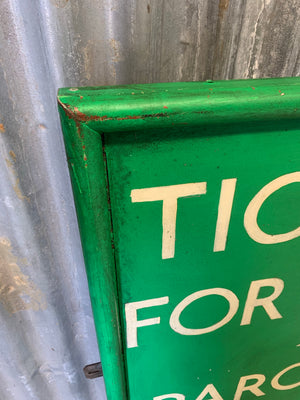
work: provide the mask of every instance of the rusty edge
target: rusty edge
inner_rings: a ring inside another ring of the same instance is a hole
[[[110,121],[137,120],[141,119],[154,118],[169,117],[168,113],[164,112],[151,114],[135,115],[129,115],[125,117],[109,117],[106,115],[103,116],[91,115],[90,116],[83,113],[76,107],[72,109],[70,105],[66,103],[63,103],[58,97],[58,102],[64,111],[68,118],[73,119],[77,123],[85,123],[91,121]]]

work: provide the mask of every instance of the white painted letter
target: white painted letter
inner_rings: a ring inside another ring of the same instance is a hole
[[[153,398],[153,400],[159,400],[170,399],[181,400],[185,400],[185,396],[181,394],[169,394],[165,395],[159,396]]]
[[[272,181],[261,189],[250,202],[246,210],[244,217],[244,225],[247,232],[250,237],[255,241],[262,244],[272,244],[284,242],[288,241],[300,236],[300,227],[299,227],[292,231],[286,233],[273,235],[267,234],[260,229],[257,223],[257,217],[260,209],[265,200],[272,194],[281,188],[291,183],[300,182],[300,172],[296,172],[284,175]],[[288,204],[287,207],[288,210]]]
[[[213,252],[223,251],[225,250],[230,219],[236,184],[237,178],[227,179],[222,180],[222,184],[218,209],[218,215],[216,229],[214,245]]]
[[[281,279],[275,278],[265,279],[251,282],[246,302],[242,319],[241,325],[249,325],[251,322],[252,315],[255,307],[262,306],[271,319],[278,319],[282,317],[274,305],[273,301],[278,298],[282,291],[284,287],[284,283]],[[258,299],[257,297],[259,293],[261,287],[268,287],[270,286],[274,288],[273,293],[267,297]]]
[[[242,392],[249,391],[258,397],[265,395],[266,394],[259,389],[259,388],[265,381],[265,376],[260,374],[253,374],[255,375],[244,376],[246,377],[241,377],[234,397],[234,400],[240,400],[242,396]],[[247,380],[257,379],[257,382],[251,385],[245,386],[247,381]]]
[[[127,331],[127,348],[138,347],[137,340],[137,328],[140,327],[158,324],[160,324],[160,317],[151,318],[139,321],[137,319],[137,309],[145,308],[167,304],[169,301],[169,297],[164,297],[147,300],[136,302],[129,303],[125,304],[125,312]]]
[[[276,375],[271,382],[272,387],[277,390],[289,390],[297,387],[300,386],[300,381],[290,385],[282,385],[279,383],[279,379],[287,372],[295,368],[300,367],[300,363],[298,363],[288,367]]]
[[[206,182],[201,182],[199,183],[192,183],[176,185],[138,189],[131,190],[131,196],[132,202],[163,201],[162,224],[163,226],[162,249],[162,259],[174,258],[175,248],[176,222],[177,210],[177,199],[183,197],[187,197],[201,195],[206,193]]]
[[[173,330],[178,333],[182,335],[199,335],[211,332],[218,329],[230,321],[236,313],[239,305],[239,301],[235,294],[231,291],[226,289],[220,288],[214,288],[212,289],[208,289],[196,292],[188,296],[184,299],[176,306],[171,315],[170,320],[170,325]],[[201,298],[210,295],[218,295],[224,297],[229,303],[229,310],[226,316],[222,320],[215,324],[209,327],[205,328],[195,329],[187,328],[183,327],[179,320],[180,316],[184,309],[194,301]]]
[[[205,388],[200,394],[197,398],[196,400],[203,400],[206,396],[208,393],[211,397],[212,396],[209,400],[223,400],[223,399],[214,386],[215,385],[210,384],[205,387]]]

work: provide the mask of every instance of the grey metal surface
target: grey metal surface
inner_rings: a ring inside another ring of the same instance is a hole
[[[84,365],[97,362],[99,358],[77,225],[56,104],[57,87],[71,86],[117,84],[166,81],[296,76],[300,74],[299,48],[300,44],[300,0],[47,0],[2,0],[0,10],[0,288],[0,400],[21,400],[71,400],[105,399],[103,379],[86,380],[82,370]]]

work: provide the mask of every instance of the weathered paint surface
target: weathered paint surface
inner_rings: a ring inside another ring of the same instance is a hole
[[[125,398],[132,400],[149,399],[204,400],[209,395],[214,400],[238,400],[251,396],[267,395],[274,400],[286,398],[297,400],[299,396],[299,270],[298,266],[300,230],[298,226],[300,118],[299,78],[282,79],[196,82],[91,88],[63,89],[59,91],[59,103],[86,265],[108,396],[110,400]]]

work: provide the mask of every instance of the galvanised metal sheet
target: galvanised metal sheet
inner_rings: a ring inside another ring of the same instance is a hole
[[[109,400],[125,399],[228,400],[249,399],[265,395],[272,400],[299,399],[300,391],[299,287],[300,281],[299,258],[300,134],[300,80],[296,78],[282,79],[178,83],[91,88],[62,89],[59,94],[60,109],[86,263],[89,284]]]

